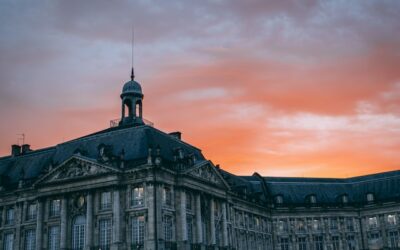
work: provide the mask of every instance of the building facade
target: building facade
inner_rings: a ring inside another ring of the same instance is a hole
[[[110,128],[45,149],[31,150],[29,145],[13,145],[11,155],[0,158],[0,249],[9,250],[17,249],[38,250],[140,249],[159,250],[169,249],[308,250],[400,249],[400,171],[395,171],[347,179],[263,177],[256,173],[251,176],[237,176],[221,169],[203,156],[201,150],[183,141],[179,132],[165,133],[157,129],[143,118],[143,94],[140,84],[135,81],[132,69],[131,80],[124,85],[121,97],[121,118],[111,122]]]

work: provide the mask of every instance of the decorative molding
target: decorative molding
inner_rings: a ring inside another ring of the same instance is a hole
[[[56,181],[73,178],[86,176],[102,174],[110,171],[90,163],[74,161],[68,164],[67,164],[63,167],[54,173],[53,174],[53,175],[49,177],[48,182]]]
[[[62,181],[67,180],[72,180],[76,178],[87,177],[99,175],[109,173],[116,173],[121,171],[112,167],[102,165],[90,160],[83,158],[79,156],[73,156],[55,168],[47,174],[40,179],[39,179],[37,183],[49,183]]]
[[[205,164],[203,164],[187,170],[186,173],[190,176],[192,176],[214,184],[220,186],[224,186],[222,187],[227,188],[229,187],[226,183],[212,164],[212,163],[208,162]]]

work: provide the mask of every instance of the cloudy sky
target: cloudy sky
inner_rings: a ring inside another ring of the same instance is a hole
[[[135,29],[135,66],[136,78],[141,84],[145,93],[144,116],[155,123],[156,127],[168,132],[178,130],[182,131],[184,140],[203,149],[204,154],[216,164],[237,174],[251,174],[255,171],[263,175],[282,176],[320,176],[345,177],[396,169],[400,167],[400,1],[348,1],[254,1],[231,0],[177,1],[152,0],[124,1],[24,1],[2,0],[0,6],[0,155],[9,155],[10,145],[17,142],[17,134],[25,132],[27,141],[34,148],[46,147],[108,127],[109,120],[118,118],[120,111],[119,95],[124,82],[129,80],[131,61],[131,29]]]

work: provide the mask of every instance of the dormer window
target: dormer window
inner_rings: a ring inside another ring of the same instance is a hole
[[[275,203],[278,204],[283,204],[283,196],[282,195],[278,195],[276,196],[275,197]]]
[[[314,195],[310,195],[308,201],[309,199],[309,203],[314,204],[317,202],[316,196]]]
[[[375,198],[373,193],[368,193],[366,196],[367,202],[374,202]]]
[[[341,196],[341,200],[343,204],[347,204],[349,201],[348,195],[344,194]]]

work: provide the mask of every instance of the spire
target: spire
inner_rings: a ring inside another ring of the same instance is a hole
[[[132,37],[131,52],[132,53],[131,56],[131,63],[132,67],[131,74],[131,80],[133,81],[135,76],[134,73],[134,28],[132,25]]]

